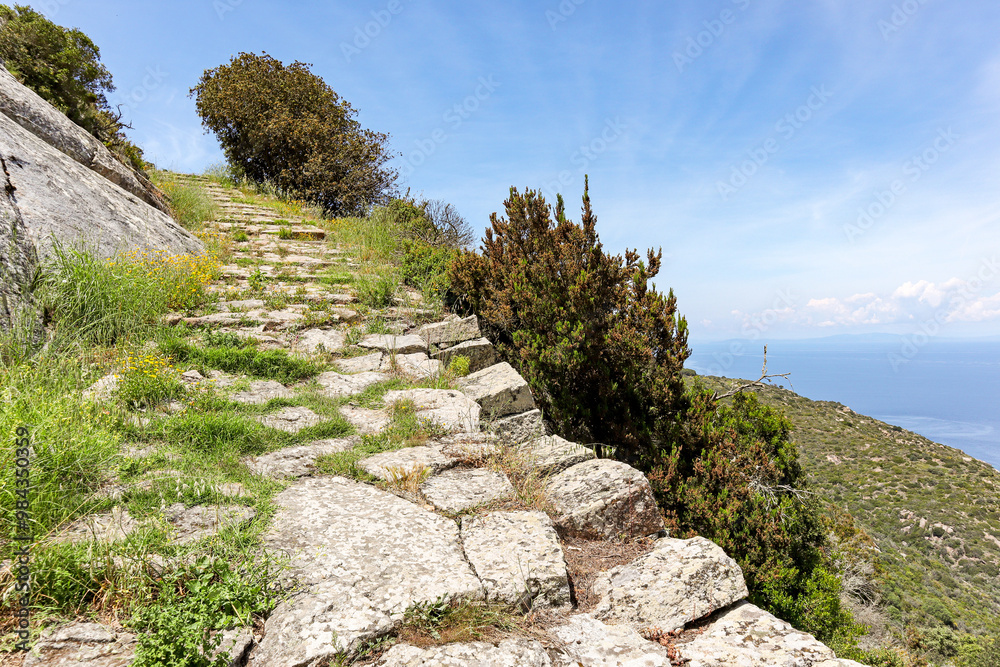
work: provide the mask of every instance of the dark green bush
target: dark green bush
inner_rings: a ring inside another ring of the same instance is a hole
[[[655,442],[668,437],[685,405],[681,373],[688,351],[686,321],[677,315],[674,294],[662,295],[648,284],[659,272],[662,254],[649,251],[645,263],[636,251],[627,251],[625,257],[606,254],[598,239],[588,191],[583,195],[583,216],[579,226],[566,218],[561,197],[552,211],[540,194],[530,190],[522,194],[513,188],[505,204],[507,219],[493,215],[480,254],[463,252],[451,266],[452,300],[458,309],[470,309],[479,315],[481,326],[503,356],[525,377],[546,416],[555,422],[561,434],[585,442],[602,442],[616,446],[621,456],[635,461],[652,450]]]
[[[386,165],[393,156],[387,147],[388,135],[362,128],[355,118],[356,111],[310,70],[308,64],[296,62],[286,66],[268,55],[240,53],[227,64],[205,71],[199,82],[191,91],[204,126],[216,134],[230,164],[238,175],[259,183],[270,183],[287,196],[318,204],[330,215],[363,214],[373,205],[387,203],[393,194],[396,172]]]

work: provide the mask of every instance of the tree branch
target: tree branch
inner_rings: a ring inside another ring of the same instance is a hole
[[[779,374],[767,374],[767,347],[765,344],[764,349],[764,359],[762,368],[761,377],[757,380],[741,384],[734,385],[731,389],[721,394],[714,392],[712,400],[716,401],[733,396],[749,388],[759,388],[768,386],[773,378],[779,378],[789,379],[790,372]]]

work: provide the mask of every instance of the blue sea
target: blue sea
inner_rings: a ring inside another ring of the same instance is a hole
[[[922,345],[907,344],[898,336],[842,336],[820,339],[767,341],[767,373],[790,373],[789,381],[778,379],[775,383],[810,399],[839,402],[860,413],[896,425],[967,453],[1000,469],[1000,340],[918,340]],[[704,343],[688,341],[693,353],[685,365],[701,374],[752,379],[760,377],[764,341],[739,340]]]

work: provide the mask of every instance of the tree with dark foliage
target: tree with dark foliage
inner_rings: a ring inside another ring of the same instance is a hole
[[[241,53],[226,64],[206,71],[191,92],[196,99],[197,109],[205,127],[216,134],[230,164],[240,175],[259,183],[270,182],[287,195],[320,205],[329,216],[362,214],[373,205],[387,204],[395,191],[396,172],[385,164],[393,157],[387,147],[388,135],[362,128],[355,118],[356,111],[320,78],[311,72],[308,64],[299,62],[286,66],[265,53],[261,55]]]

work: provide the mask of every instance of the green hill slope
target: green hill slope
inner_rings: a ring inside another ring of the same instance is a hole
[[[838,403],[813,401],[786,390],[770,387],[758,391],[763,402],[782,409],[795,426],[794,436],[813,491],[820,493],[823,499],[849,512],[876,542],[883,571],[883,594],[888,615],[902,624],[922,630],[937,628],[984,635],[1000,631],[1000,471],[959,451],[900,428],[857,413]],[[699,379],[712,388],[729,388],[731,380],[705,377]]]

